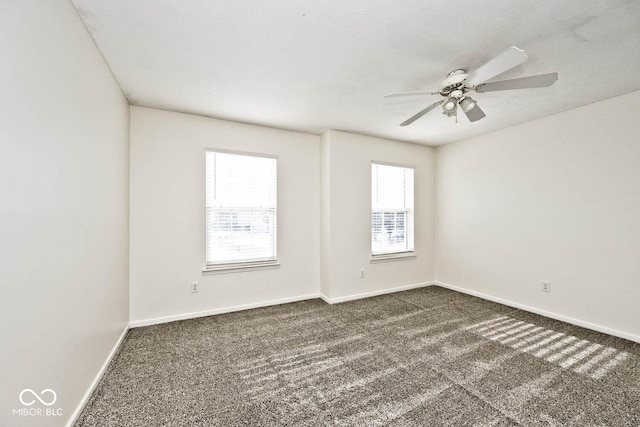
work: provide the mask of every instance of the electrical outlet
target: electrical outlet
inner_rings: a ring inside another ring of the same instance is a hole
[[[199,291],[199,282],[195,281],[191,283],[191,292],[194,293],[198,293]]]
[[[551,292],[551,282],[549,281],[543,281],[542,284],[541,289],[543,292],[547,292],[547,293]]]
[[[365,270],[366,269],[362,268],[360,270],[360,278],[362,278],[360,279],[365,278]]]

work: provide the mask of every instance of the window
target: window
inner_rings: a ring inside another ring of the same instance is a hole
[[[410,168],[372,163],[372,207],[371,228],[372,258],[382,258],[391,256],[412,255],[414,248],[414,169]]]
[[[208,151],[206,157],[206,270],[267,265],[276,263],[277,247],[277,178],[277,160],[274,158]]]

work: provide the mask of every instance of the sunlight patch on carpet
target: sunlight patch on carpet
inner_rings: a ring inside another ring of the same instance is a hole
[[[562,368],[567,369],[575,365],[574,372],[588,376],[593,379],[600,379],[607,375],[615,368],[629,358],[629,353],[610,347],[605,347],[601,344],[593,343],[585,339],[580,340],[574,336],[566,336],[566,334],[514,319],[508,316],[500,316],[464,327],[464,330],[478,334],[485,338],[507,345],[524,353],[528,353],[537,358],[541,358]]]

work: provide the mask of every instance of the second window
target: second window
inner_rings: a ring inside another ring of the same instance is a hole
[[[414,168],[372,163],[371,177],[372,175],[371,236],[372,258],[394,255],[412,254],[414,250]]]

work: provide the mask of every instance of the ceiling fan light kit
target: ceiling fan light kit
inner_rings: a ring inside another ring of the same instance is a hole
[[[440,90],[436,92],[430,91],[391,93],[383,97],[393,97],[415,95],[441,95],[444,99],[429,106],[403,122],[399,126],[407,126],[423,116],[437,106],[442,104],[443,114],[449,117],[456,117],[457,123],[457,110],[459,105],[471,123],[486,117],[475,100],[470,97],[469,93],[474,91],[478,93],[507,90],[547,87],[552,85],[558,78],[558,73],[551,73],[507,80],[485,83],[486,81],[503,73],[525,62],[528,57],[524,51],[513,45],[499,55],[471,72],[465,69],[457,69],[450,72],[441,84]]]
[[[466,96],[460,101],[460,105],[464,112],[466,113],[472,110],[476,105],[476,101],[471,98],[470,96]]]
[[[457,108],[457,102],[456,98],[452,97],[451,97],[447,99],[447,100],[443,105],[443,111],[446,113],[454,113]]]

